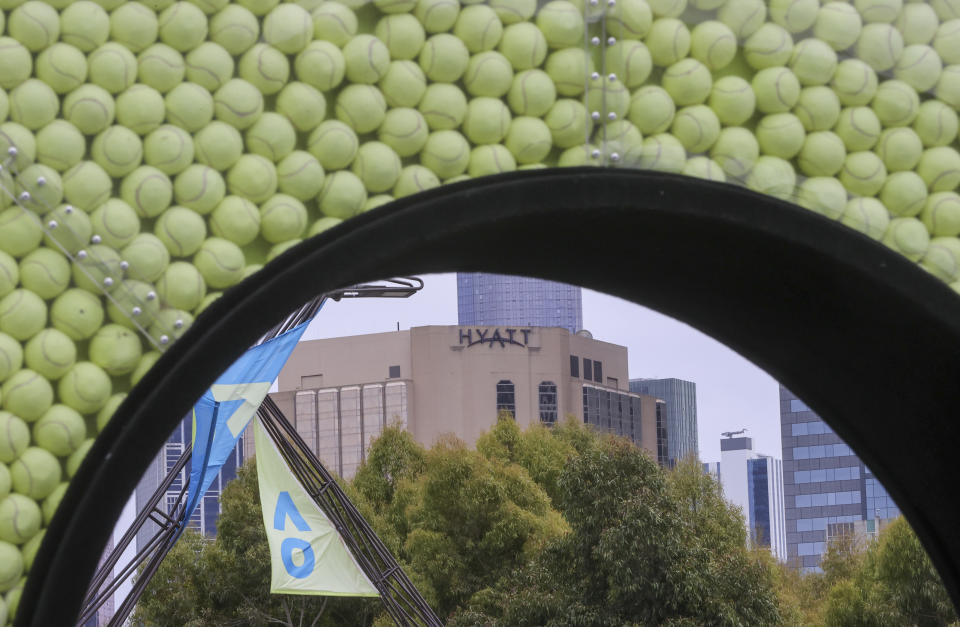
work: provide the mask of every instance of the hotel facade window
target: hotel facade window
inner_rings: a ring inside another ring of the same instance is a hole
[[[556,384],[550,381],[540,382],[538,392],[540,422],[548,424],[552,424],[556,423],[558,410],[557,395],[557,388]]]
[[[571,354],[570,359],[570,376],[575,378],[579,378],[580,374],[579,361],[579,357]]]
[[[515,389],[514,384],[508,380],[500,380],[496,385],[496,398],[497,402],[496,406],[498,415],[502,411],[509,411],[512,416],[516,417]]]

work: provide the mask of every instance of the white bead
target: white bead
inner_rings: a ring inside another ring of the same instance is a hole
[[[608,119],[612,121],[617,119],[617,114],[614,112],[610,112],[608,115]]]
[[[129,266],[128,262],[126,261],[121,261],[120,264],[120,268],[123,270],[127,270]]]
[[[138,306],[134,306],[131,311],[134,316],[139,316],[142,312],[141,308]]]
[[[598,80],[600,76],[598,72],[594,71],[591,75],[591,78],[594,80]]]
[[[8,148],[8,155],[13,156],[17,156],[18,152],[17,148],[13,146],[12,146]]]
[[[591,157],[594,158],[599,158],[600,154],[600,152],[598,149],[594,149],[591,153]]]
[[[607,39],[607,43],[609,46],[613,46],[616,42],[616,38],[611,36]]]
[[[597,46],[601,45],[600,44],[600,38],[596,36],[594,36],[591,40],[592,45]]]
[[[612,161],[616,162],[619,161],[620,157],[619,153],[615,152],[612,152],[610,156]]]
[[[64,211],[65,213],[69,215],[73,213],[74,209],[75,208],[71,205],[66,205]]]
[[[608,81],[613,82],[615,82],[617,79],[617,75],[614,73],[610,73],[608,76]]]
[[[600,118],[600,113],[597,111],[595,111],[591,113],[591,117],[594,121],[598,121]]]
[[[174,328],[177,329],[181,329],[183,326],[183,320],[179,319],[177,319],[174,324]]]
[[[77,254],[77,258],[82,260],[86,258],[88,253],[84,250],[79,250]]]
[[[91,242],[94,244],[98,244],[102,241],[100,236],[96,234],[94,234],[91,238]]]
[[[108,287],[112,286],[114,282],[113,278],[109,277],[106,277],[103,282],[104,285]]]
[[[55,220],[50,220],[48,223],[48,228],[52,230],[53,229],[57,228],[58,224]]]
[[[159,341],[161,345],[166,345],[169,341],[169,337],[165,334],[160,336]]]
[[[38,177],[36,182],[38,186],[43,186],[45,185],[47,181],[46,181],[45,177],[39,176],[41,177]]]
[[[24,191],[19,195],[19,199],[23,202],[29,201],[31,198],[30,192]]]
[[[146,299],[149,301],[155,300],[157,296],[154,291],[149,291],[146,296]]]

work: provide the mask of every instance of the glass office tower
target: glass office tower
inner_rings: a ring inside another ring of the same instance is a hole
[[[666,414],[667,456],[671,467],[688,455],[698,456],[698,440],[696,390],[696,383],[673,378],[664,379],[630,379],[630,392],[654,396],[666,402]]]
[[[136,490],[136,509],[141,512],[145,503],[175,465],[185,448],[192,441],[192,417],[188,416],[176,428],[144,474]],[[216,535],[217,522],[220,511],[219,498],[222,490],[228,482],[236,477],[238,469],[244,461],[242,437],[233,452],[225,462],[219,474],[199,501],[196,509],[189,520],[188,526],[211,537]],[[171,513],[179,494],[191,471],[191,466],[189,462],[172,483],[158,506],[168,513]],[[137,534],[137,549],[142,549],[159,528],[149,520]]]
[[[782,442],[788,561],[806,570],[819,570],[820,560],[833,536],[860,532],[871,533],[883,526],[884,522],[899,515],[899,510],[885,490],[850,447],[801,400],[785,387],[780,386],[781,438]]]
[[[457,273],[458,307],[458,321],[459,325],[484,326],[518,326],[563,327],[574,333],[583,328],[582,302],[582,291],[580,287],[534,278],[484,273]]]

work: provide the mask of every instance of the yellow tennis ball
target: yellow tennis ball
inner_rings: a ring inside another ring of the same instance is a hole
[[[605,17],[606,27],[609,33],[618,38],[629,39],[641,39],[647,35],[653,22],[653,16],[649,4],[643,0],[618,0],[607,12]]]
[[[782,27],[772,23],[764,24],[744,42],[743,49],[745,59],[750,66],[758,70],[772,67],[785,66],[790,59],[793,49],[793,41],[789,32]]]
[[[747,187],[758,192],[789,200],[794,196],[796,185],[796,174],[790,162],[774,156],[762,155],[758,159],[746,180]]]
[[[210,167],[198,164],[192,164],[177,176],[174,182],[174,197],[177,204],[191,209],[199,214],[206,214],[213,210],[226,195],[226,185],[220,173]]]
[[[279,113],[265,112],[246,132],[246,146],[249,151],[267,158],[275,163],[292,152],[296,145],[296,131],[290,121]]]
[[[128,128],[139,135],[145,135],[154,130],[162,124],[166,114],[165,103],[163,97],[156,89],[144,84],[136,84],[116,97],[116,118],[118,123]]]
[[[419,104],[418,109],[425,119],[431,130],[451,130],[459,127],[465,118],[468,106],[466,97],[458,87],[452,84],[434,83],[427,88]]]
[[[856,9],[850,3],[839,1],[832,1],[824,4],[818,13],[814,23],[814,36],[825,42],[837,51],[842,51],[851,47],[858,40],[862,27],[862,19]]]
[[[879,198],[891,213],[896,216],[915,216],[921,212],[924,207],[928,197],[927,185],[920,176],[913,172],[907,171],[891,173],[887,178],[879,194]]]
[[[20,205],[40,215],[44,215],[59,205],[63,197],[62,180],[59,174],[50,167],[35,163],[20,171],[14,192],[18,195]]]
[[[4,381],[2,388],[3,408],[27,422],[33,422],[40,418],[53,403],[53,390],[49,381],[38,373],[28,369],[22,369]]]
[[[277,96],[276,104],[277,112],[286,117],[297,131],[303,133],[311,131],[322,122],[326,114],[326,100],[322,93],[308,84],[299,82],[292,82],[285,86]]]
[[[682,174],[707,180],[725,182],[726,178],[722,169],[712,159],[702,156],[688,159],[682,171]]]
[[[424,145],[429,134],[429,130],[425,119],[417,110],[409,108],[398,108],[388,111],[378,133],[378,138],[397,153],[401,157],[408,157],[417,154]]]
[[[505,136],[510,125],[511,117],[509,110],[500,99],[490,98],[476,98],[470,101],[462,126],[464,134],[475,144],[491,144],[500,142]]]
[[[465,138],[458,132],[451,130],[441,130],[431,133],[420,155],[421,164],[431,170],[441,179],[448,179],[464,173],[469,164],[470,154],[470,148]]]
[[[157,17],[155,12],[141,3],[132,2],[122,4],[113,11],[110,16],[110,34],[112,40],[122,44],[135,53],[140,52],[155,42],[158,36],[159,28]]]
[[[954,192],[937,192],[929,195],[920,216],[931,235],[942,237],[954,237],[960,234],[960,195]]]
[[[367,34],[361,34],[353,37],[343,48],[343,54],[345,65],[345,76],[351,83],[373,84],[379,81],[383,76],[390,62],[390,55],[388,49],[377,37]],[[462,64],[466,65],[465,57]],[[451,35],[446,36],[456,40]]]
[[[758,110],[764,113],[783,113],[791,110],[797,103],[800,93],[800,84],[796,76],[786,67],[771,67],[759,71],[752,80],[751,85],[756,96]]]
[[[39,447],[29,447],[19,458],[10,465],[10,472],[13,488],[15,492],[36,500],[42,499],[50,494],[60,482],[62,473],[59,461],[51,452]]]
[[[419,65],[413,61],[401,60],[391,62],[382,78],[378,84],[388,105],[392,107],[415,107],[420,103],[427,88],[425,75]]]
[[[39,531],[42,520],[40,509],[35,500],[25,495],[15,493],[8,496],[0,502],[0,542],[8,546],[21,545],[30,539]],[[7,595],[8,608],[12,605],[10,601],[12,594],[16,593],[16,598],[19,598],[19,592],[22,588],[11,587],[11,591]],[[13,562],[22,564],[22,557],[19,551],[14,548],[19,557]]]
[[[196,252],[206,237],[206,226],[203,218],[194,211],[184,207],[176,206],[165,211],[156,222],[154,228],[154,234],[170,255],[181,258],[190,256]],[[165,263],[159,272],[152,279],[144,278],[144,280],[155,280],[166,266]],[[211,228],[214,221],[211,214]],[[224,204],[222,200],[216,208]]]
[[[300,238],[307,227],[307,211],[303,204],[293,197],[282,194],[276,194],[260,207],[260,230],[261,234],[267,242],[274,244]],[[224,285],[210,284],[216,287],[224,287]]]
[[[686,163],[686,152],[679,140],[667,133],[660,133],[645,138],[639,150],[632,151],[627,155],[628,165],[646,169],[678,173],[681,172]]]
[[[30,441],[29,427],[22,419],[8,412],[0,411],[0,462],[8,464],[18,458],[29,445]]]
[[[143,145],[136,133],[124,126],[114,125],[101,132],[94,140],[91,147],[91,155],[94,161],[99,165],[110,175],[115,178],[120,178],[130,173],[140,165],[143,155]]]
[[[810,177],[803,181],[797,189],[797,202],[802,206],[817,212],[832,219],[839,219],[843,214],[847,204],[848,196],[847,191],[835,177]]]
[[[473,96],[479,96],[500,98],[510,90],[514,77],[513,69],[508,59],[498,52],[490,50],[475,55],[470,59],[463,77],[463,83],[469,93]],[[551,80],[550,89],[554,88]]]
[[[313,155],[305,151],[293,151],[277,164],[278,188],[280,192],[290,195],[302,201],[313,199],[321,189],[325,174],[324,169]]]
[[[180,261],[174,261],[168,267],[161,278],[156,282],[156,291],[163,303],[170,307],[185,310],[192,310],[198,305],[206,294],[206,285],[203,278],[197,269],[191,263]]]
[[[0,213],[0,250],[14,257],[21,257],[38,247],[43,235],[41,224],[37,215],[32,212],[25,211],[19,207],[13,207]]]
[[[115,198],[111,198],[104,203],[91,214],[91,222],[94,236],[93,241],[100,242],[115,249],[119,249],[127,245],[139,233],[140,222],[136,213],[127,203]]]
[[[214,103],[213,98],[205,88],[195,83],[185,82],[177,86],[167,93],[164,102],[167,120],[191,133],[200,130],[212,120],[214,112]]]
[[[4,333],[0,333],[0,383],[21,368],[23,361],[23,349],[19,342],[10,336]],[[2,459],[3,453],[3,442],[0,438],[0,461],[6,461]],[[0,420],[0,426],[4,426],[1,418]],[[13,269],[17,268],[14,264]]]
[[[755,111],[757,98],[750,84],[739,76],[724,76],[716,81],[712,87],[708,103],[723,124],[729,126],[738,126],[750,119]],[[643,109],[638,109],[637,114],[644,115]],[[638,99],[635,94],[634,99]]]
[[[195,5],[189,2],[176,2],[159,14],[159,35],[162,42],[181,52],[186,52],[196,47],[206,38],[208,31],[208,24],[206,15]]]
[[[122,45],[114,42],[104,44],[91,53],[88,58],[88,68],[89,80],[112,94],[116,94],[128,88],[135,82],[138,68],[137,59],[129,49]]]
[[[73,267],[73,277],[75,285],[99,296],[105,292],[112,292],[117,286],[123,274],[122,261],[118,253],[114,248],[103,244],[94,244],[78,252]]]
[[[851,194],[867,197],[874,196],[881,189],[887,177],[887,172],[883,163],[875,153],[867,151],[849,153],[845,159],[844,165],[839,175],[839,179]]]
[[[874,150],[883,161],[888,171],[895,172],[913,169],[919,161],[923,151],[923,145],[917,133],[908,127],[888,128],[882,132]]]
[[[19,272],[21,284],[27,289],[46,300],[52,299],[64,291],[70,283],[70,267],[69,263],[62,253],[49,248],[41,247],[27,254],[20,262]]]
[[[585,77],[594,71],[594,62],[583,48],[567,48],[553,52],[547,57],[544,68],[549,77],[553,81],[555,92],[563,96],[580,96],[585,90]]]
[[[680,20],[673,18],[662,18],[653,22],[645,41],[650,53],[654,65],[661,67],[668,67],[680,61],[689,53],[691,45],[691,35],[686,25]]]
[[[187,80],[200,86],[209,91],[215,91],[233,77],[235,66],[233,58],[228,51],[218,44],[210,41],[203,43],[187,54],[185,59]]]
[[[142,83],[151,87],[162,93],[166,93],[182,82],[186,72],[186,67],[184,58],[178,51],[164,44],[154,44],[139,54],[138,61],[138,73],[139,79]]]
[[[761,0],[729,0],[718,10],[718,19],[729,27],[741,42],[754,33],[764,24],[767,12],[766,4]]]
[[[394,187],[401,170],[401,161],[399,155],[387,144],[375,141],[362,144],[352,165],[352,171],[363,183],[368,192],[377,193],[384,192]],[[306,218],[304,214],[304,228]]]
[[[77,350],[73,341],[69,336],[55,328],[47,328],[38,333],[26,343],[23,353],[26,366],[51,381],[57,380],[75,363],[77,356]]]
[[[697,60],[688,58],[673,64],[664,71],[661,83],[663,87],[670,95],[677,105],[683,106],[704,103],[710,94],[712,86],[712,77],[708,68]]]
[[[98,432],[101,432],[106,426],[119,407],[126,398],[126,394],[122,393],[118,393],[111,396],[109,400],[97,415],[97,419],[96,423]]]
[[[900,12],[903,5],[902,0],[855,0],[854,4],[858,11],[866,22],[870,23],[874,22],[891,23],[895,21]]]
[[[67,456],[78,448],[86,436],[86,425],[82,416],[73,409],[65,405],[53,405],[33,426],[34,442],[47,451],[59,457]]]
[[[871,106],[884,127],[897,127],[910,125],[918,114],[920,102],[916,90],[907,83],[899,80],[888,80],[879,85]]]
[[[109,398],[112,392],[111,380],[105,371],[92,362],[80,361],[70,368],[58,382],[58,397],[63,403],[83,414],[95,413],[101,409]]]
[[[368,133],[376,130],[384,120],[387,106],[383,95],[378,88],[372,85],[356,84],[345,87],[338,96],[335,108],[337,118],[347,124],[359,134]]]
[[[327,120],[319,125],[311,134],[308,139],[308,150],[320,163],[325,170],[329,171],[342,169],[350,165],[354,159],[359,145],[357,135],[351,127],[337,120]]]
[[[47,229],[44,235],[44,241],[47,246],[58,250],[62,249],[74,255],[89,242],[92,235],[92,228],[89,217],[85,212],[68,205],[61,205],[45,217],[47,224]],[[6,294],[0,280],[0,295]]]
[[[240,196],[232,195],[226,197],[210,215],[210,226],[212,233],[216,236],[233,242],[244,247],[258,237],[260,229],[260,215],[257,206],[247,199]],[[172,221],[170,229],[173,230],[177,223]],[[202,243],[202,239],[197,245],[197,250]]]
[[[346,4],[325,2],[311,12],[315,38],[333,43],[336,47],[342,47],[356,35],[358,27],[358,20],[355,13]]]
[[[160,311],[160,303],[153,285],[132,279],[128,279],[121,282],[119,286],[113,291],[107,305],[107,315],[112,322],[133,330],[140,331],[151,324]]]
[[[104,316],[103,307],[98,298],[84,289],[72,288],[61,294],[54,302],[50,311],[52,325],[72,339],[78,341],[89,338],[101,326]]]
[[[217,119],[233,126],[239,130],[244,130],[253,124],[263,112],[264,104],[263,95],[257,87],[242,79],[231,79],[215,92],[214,99],[214,112]]]
[[[899,217],[891,220],[886,232],[882,239],[883,243],[915,262],[920,260],[928,250],[930,242],[929,234],[923,224],[915,218],[909,217]]]
[[[934,9],[927,3],[905,3],[894,25],[902,34],[906,45],[930,43],[934,38],[939,25],[939,20]]]
[[[511,62],[516,71],[521,71],[538,67],[545,61],[548,45],[543,33],[533,24],[526,22],[520,22],[506,26],[497,49]]]
[[[555,49],[572,47],[582,45],[584,34],[584,23],[583,10],[567,0],[552,0],[540,7],[536,17],[536,24],[543,34],[549,47]]]
[[[16,122],[31,130],[36,130],[48,124],[56,117],[60,110],[59,100],[53,89],[42,81],[35,79],[28,79],[13,89],[10,93],[9,98],[11,119]]]
[[[168,176],[159,169],[149,166],[141,166],[125,177],[120,185],[120,194],[122,199],[137,212],[140,217],[151,218],[158,216],[169,206],[173,196],[172,184]]]
[[[240,282],[243,278],[245,263],[243,252],[235,243],[225,239],[214,237],[205,240],[193,258],[193,262],[208,286],[217,289],[227,288]],[[306,228],[306,211],[304,208],[303,222],[300,233]],[[272,199],[264,204],[264,208],[270,205]],[[299,203],[296,199],[288,198],[295,203]]]
[[[939,237],[932,238],[925,254],[921,261],[923,267],[944,281],[952,283],[956,281],[960,270],[960,240],[954,237]]]
[[[170,262],[170,254],[162,241],[154,235],[149,233],[141,233],[134,237],[122,250],[122,259],[127,264],[126,273],[131,279],[149,282],[154,281],[160,277]]]
[[[387,15],[380,19],[375,28],[374,33],[386,46],[392,59],[399,60],[408,60],[415,59],[420,52],[426,39],[424,28],[418,20],[412,14],[400,13],[402,14]]]
[[[549,153],[552,146],[552,136],[549,128],[543,120],[534,117],[523,116],[512,119],[504,144],[519,164],[540,163]]]
[[[867,150],[873,147],[879,139],[881,128],[880,122],[873,110],[867,107],[849,107],[842,110],[834,130],[843,141],[848,151],[853,152]]]
[[[190,134],[181,128],[170,124],[165,124],[156,129],[146,136],[143,143],[143,154],[146,164],[152,166],[165,174],[170,175],[179,173],[192,163],[194,154],[194,146]]]
[[[833,90],[825,86],[813,86],[801,89],[797,102],[792,112],[798,117],[808,132],[831,130],[836,124],[840,115],[840,102]]]
[[[628,88],[638,87],[646,81],[652,70],[652,59],[648,49],[641,41],[621,40],[612,46],[608,47],[605,54],[607,68],[615,77],[619,81]]]
[[[583,104],[573,99],[559,99],[545,116],[544,121],[550,129],[555,145],[560,148],[569,148],[578,143],[582,143],[584,138],[588,136],[592,128],[592,123]]]
[[[421,165],[411,165],[406,167],[402,170],[393,190],[394,197],[399,198],[430,189],[440,185],[440,180],[432,171]],[[315,224],[311,229],[311,234],[323,227],[329,228],[329,225],[321,225]]]
[[[947,146],[929,148],[923,152],[915,171],[923,178],[931,192],[954,191],[960,183],[960,155],[954,148]]]
[[[917,116],[913,123],[913,127],[925,147],[943,146],[949,144],[957,135],[960,124],[957,113],[948,105],[938,100],[927,100],[920,105]]]
[[[893,68],[903,52],[904,45],[902,35],[892,25],[884,23],[868,23],[863,27],[856,44],[856,55],[877,72],[887,71]]]
[[[0,37],[0,87],[8,90],[15,87],[30,77],[33,64],[33,59],[29,50],[18,41],[9,37]]]
[[[263,95],[271,95],[277,93],[288,81],[290,74],[290,65],[286,56],[278,50],[266,44],[254,44],[241,58],[236,67],[240,78],[255,86]]]
[[[489,144],[475,147],[471,152],[468,167],[468,174],[472,177],[492,175],[516,170],[516,163],[512,155],[505,146],[498,144]]]
[[[814,177],[833,176],[843,167],[846,151],[842,140],[835,134],[829,131],[818,131],[808,134],[803,142],[802,148],[797,156],[797,162],[802,173],[808,176]]]
[[[640,88],[632,95],[630,107],[628,114],[629,120],[645,135],[657,134],[665,131],[671,126],[676,110],[675,104],[669,94],[662,87],[649,85]]]
[[[367,199],[367,193],[363,183],[356,175],[349,171],[344,170],[329,174],[325,177],[323,186],[317,198],[319,209],[324,215],[342,219],[346,219],[361,211]]]
[[[286,54],[295,54],[301,51],[312,40],[314,32],[314,25],[310,14],[304,9],[294,3],[284,3],[271,10],[263,20],[263,38],[267,43]]]
[[[36,74],[39,79],[48,85],[59,94],[65,94],[82,85],[86,81],[88,67],[86,58],[80,50],[66,43],[56,43],[48,48],[38,55],[36,63]]]
[[[262,203],[275,194],[277,187],[277,178],[275,166],[271,161],[259,155],[245,153],[229,171],[227,177],[227,186],[231,194],[243,196],[256,203]],[[190,310],[194,307],[180,307],[186,310]]]
[[[695,105],[680,109],[675,116],[671,130],[671,134],[678,139],[687,151],[691,153],[704,153],[716,142],[720,132],[720,122],[715,113],[708,107],[704,105]]]
[[[228,169],[239,159],[243,152],[243,138],[234,126],[219,121],[213,121],[195,134],[194,139],[195,153],[197,161],[216,170],[223,171]]]
[[[81,0],[71,3],[60,13],[60,36],[62,41],[88,53],[97,48],[108,40],[110,28],[110,20],[106,11],[95,3],[88,0]]]
[[[835,73],[838,62],[836,53],[828,44],[817,39],[811,38],[801,41],[794,47],[789,66],[803,86],[824,85],[830,82]]]
[[[209,35],[211,40],[221,46],[232,55],[239,56],[253,45],[259,39],[260,27],[258,20],[249,10],[238,4],[229,4],[211,18],[209,24]]]
[[[10,35],[33,52],[38,52],[50,46],[59,38],[60,28],[60,20],[56,10],[47,3],[36,0],[29,0],[14,8],[9,15],[7,29]]]
[[[710,69],[714,71],[727,67],[733,60],[737,51],[737,40],[732,30],[727,25],[715,20],[708,20],[697,25],[691,33],[691,55]]]

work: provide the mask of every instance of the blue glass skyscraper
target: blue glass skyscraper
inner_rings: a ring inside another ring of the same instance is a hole
[[[696,383],[675,378],[649,379],[630,379],[629,388],[631,392],[651,395],[665,401],[667,414],[666,427],[668,462],[671,467],[688,456],[698,457],[698,436],[696,390]]]
[[[781,437],[783,452],[783,468],[788,560],[805,570],[818,570],[821,558],[833,536],[856,533],[859,529],[871,534],[880,527],[882,522],[898,516],[899,510],[886,491],[850,447],[801,400],[787,388],[780,386]]]
[[[457,273],[458,301],[458,324],[463,325],[488,326],[522,326],[563,327],[573,333],[583,328],[582,301],[582,292],[580,287],[534,278],[484,273]]]

